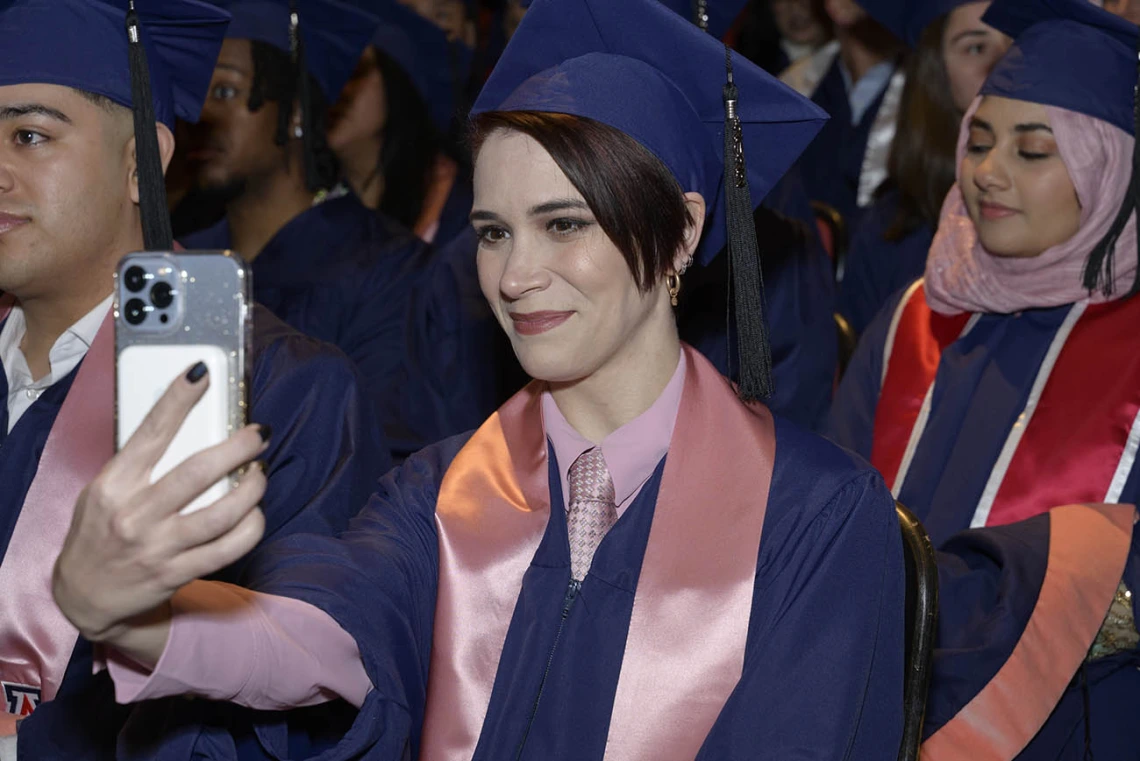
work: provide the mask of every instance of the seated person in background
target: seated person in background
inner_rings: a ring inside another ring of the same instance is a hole
[[[825,6],[834,26],[838,48],[823,76],[810,92],[811,99],[832,117],[801,159],[798,165],[809,199],[826,203],[840,213],[850,226],[856,225],[860,212],[872,202],[874,192],[885,178],[890,144],[894,135],[904,75],[899,65],[901,43],[853,0],[826,0]]]
[[[714,257],[730,238],[745,399],[764,394],[769,382],[752,208],[816,132],[824,114],[738,55],[730,58],[743,145],[724,144],[726,63],[725,47],[652,0],[536,0],[474,107],[475,206],[480,283],[523,366],[536,380],[473,433],[421,451],[390,474],[349,530],[338,539],[305,538],[256,555],[258,592],[206,581],[174,551],[161,582],[133,575],[135,552],[96,540],[141,486],[156,541],[183,495],[161,497],[123,469],[163,446],[168,425],[130,443],[84,499],[57,576],[56,598],[82,628],[112,648],[111,666],[124,701],[185,692],[272,709],[344,697],[361,708],[354,724],[322,759],[583,758],[721,759],[750,757],[761,747],[774,758],[895,759],[901,734],[903,579],[901,541],[892,501],[878,474],[847,453],[742,398],[705,359],[679,341],[671,301],[689,263]],[[253,544],[242,529],[259,496],[253,489],[213,509],[216,533],[191,553],[223,564]],[[257,436],[243,431],[217,450],[216,473],[259,455]],[[199,391],[176,381],[159,412],[177,419]],[[91,575],[110,552],[125,552],[125,573]],[[226,757],[215,744],[193,748],[198,758]],[[126,620],[158,607],[146,625]]]
[[[856,332],[861,334],[890,297],[922,275],[943,202],[955,179],[955,145],[962,117],[992,68],[1008,48],[1009,38],[980,20],[990,2],[954,0],[908,5],[897,0],[863,0],[865,7],[912,47],[906,66],[906,83],[901,98],[897,133],[891,145],[887,180],[879,187],[876,199],[854,231],[839,294],[840,311]]]
[[[444,30],[393,0],[383,0],[372,8],[380,14],[381,22],[329,116],[329,144],[337,155],[345,181],[364,205],[394,219],[425,241],[445,245],[469,227],[468,218],[471,206],[470,168],[457,159],[461,151],[448,145],[466,76],[453,71]]]
[[[0,33],[7,54],[0,66],[0,203],[4,220],[0,243],[0,383],[6,391],[0,415],[0,674],[7,710],[0,714],[0,760],[111,759],[128,710],[116,705],[108,673],[92,674],[92,647],[49,600],[52,570],[80,491],[114,454],[114,315],[111,308],[115,269],[122,256],[141,249],[168,250],[172,247],[161,171],[173,152],[173,120],[197,118],[228,17],[222,10],[194,0],[143,3],[139,20],[153,82],[153,109],[148,115],[142,103],[133,119],[125,3],[84,0],[16,0],[0,8]],[[250,415],[267,443],[252,476],[266,488],[259,528],[267,541],[297,532],[339,533],[388,466],[387,452],[352,365],[337,349],[296,333],[260,307],[254,307]],[[215,578],[241,583],[247,568],[241,563],[218,569]],[[204,386],[203,367],[190,372]]]
[[[197,161],[198,184],[228,195],[226,218],[214,226],[183,238],[187,248],[238,250],[252,263],[255,298],[295,329],[338,346],[357,364],[396,461],[422,447],[465,429],[466,413],[424,403],[421,392],[424,377],[408,370],[432,364],[431,347],[419,347],[410,341],[418,322],[433,317],[415,312],[412,302],[427,267],[428,248],[409,231],[387,216],[365,207],[353,193],[327,193],[339,176],[336,158],[327,144],[324,122],[327,102],[339,95],[379,23],[375,17],[337,0],[299,0],[298,29],[292,30],[288,0],[229,0],[227,7],[233,15],[190,153]],[[301,40],[303,56],[296,58],[291,51],[292,39]]]
[[[832,37],[830,21],[823,7],[823,0],[768,0],[779,35],[779,46],[783,66],[775,73],[779,73],[799,60],[809,57],[829,42]]]
[[[1140,353],[1135,351],[1140,299],[1135,297],[1138,257],[1133,179],[1137,28],[1083,0],[994,0],[984,21],[1015,39],[967,112],[958,141],[958,181],[946,200],[923,279],[911,286],[872,322],[837,393],[832,420],[833,439],[872,460],[899,498],[923,520],[939,552],[940,611],[922,758],[1059,759],[1134,757],[1140,741],[1134,710],[1140,698],[1135,608],[1140,556],[1133,530],[1140,480],[1135,441],[1140,424]]]

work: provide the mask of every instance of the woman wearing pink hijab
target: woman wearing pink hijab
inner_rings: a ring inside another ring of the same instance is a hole
[[[939,552],[940,618],[922,759],[1058,759],[1135,757],[1140,735],[1134,712],[1140,698],[1140,663],[1132,592],[1140,581],[1140,550],[1132,534],[1140,487],[1140,355],[1135,338],[1140,321],[1137,274],[1135,113],[1137,27],[1083,0],[995,0],[984,21],[1016,39],[966,114],[959,137],[957,182],[946,199],[923,278],[894,298],[870,326],[834,402],[832,438],[872,460],[898,499],[922,518]]]

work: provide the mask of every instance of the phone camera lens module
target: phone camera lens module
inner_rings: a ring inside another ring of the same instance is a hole
[[[136,266],[132,266],[125,271],[124,280],[127,289],[131,292],[136,293],[142,290],[146,284],[146,272],[142,267]]]
[[[150,292],[151,301],[156,308],[160,309],[164,309],[170,306],[173,301],[173,290],[170,284],[166,282],[158,282],[153,287]]]
[[[139,325],[146,319],[146,304],[140,299],[135,298],[128,301],[124,309],[124,315],[127,322],[132,325]]]

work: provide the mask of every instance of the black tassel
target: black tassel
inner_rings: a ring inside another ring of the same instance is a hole
[[[140,211],[145,249],[152,251],[168,251],[173,249],[173,237],[161,160],[156,131],[156,121],[146,54],[141,38],[139,19],[132,0],[126,18],[135,139]]]
[[[315,145],[315,125],[316,121],[303,41],[300,32],[296,0],[291,0],[290,35],[292,54],[296,77],[296,90],[301,119],[303,168],[307,188],[313,192],[320,190],[320,173],[317,165]]]
[[[1140,48],[1137,52],[1138,66],[1137,84],[1134,88],[1134,135],[1138,138],[1134,145],[1132,160],[1132,174],[1121,208],[1105,236],[1095,246],[1087,259],[1083,279],[1083,286],[1091,293],[1098,289],[1106,296],[1111,296],[1114,288],[1114,260],[1116,244],[1124,228],[1131,217],[1140,207]],[[1140,266],[1138,266],[1137,273],[1131,292],[1135,294],[1140,286]],[[1140,261],[1140,235],[1138,235],[1138,261]]]
[[[725,186],[729,268],[736,322],[740,367],[739,377],[741,398],[747,401],[770,397],[773,391],[771,372],[771,353],[765,316],[763,278],[744,154],[741,125],[737,111],[738,91],[734,82],[730,49],[725,46],[727,80],[723,90],[726,113],[725,126]]]

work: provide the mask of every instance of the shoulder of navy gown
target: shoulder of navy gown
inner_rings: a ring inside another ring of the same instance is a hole
[[[890,297],[860,336],[856,350],[836,390],[823,432],[829,439],[867,459],[871,457],[874,422],[882,379],[882,363],[887,334],[895,311],[905,291],[905,286]]]
[[[409,429],[403,438],[410,442],[427,438],[440,439],[455,432],[475,429],[499,407],[502,370],[516,360],[502,355],[500,338],[502,331],[481,291],[476,266],[478,239],[469,226],[449,243],[435,250],[421,286],[413,293],[408,329],[409,346],[402,370],[404,377],[390,402],[403,410],[403,419],[418,422],[422,430]],[[404,454],[410,454],[412,444],[407,444]]]
[[[891,295],[923,275],[927,256],[934,234],[930,226],[924,224],[906,234],[901,240],[887,241],[884,236],[896,217],[898,210],[898,191],[892,189],[881,196],[862,215],[852,237],[846,260],[844,279],[839,286],[839,310],[859,335],[863,332]]]
[[[354,195],[350,194],[323,202],[290,221],[266,246],[252,264],[254,297],[292,327],[310,336],[335,344],[357,365],[393,456],[398,460],[428,444],[467,429],[472,423],[465,406],[436,405],[427,391],[422,399],[408,376],[441,377],[446,374],[425,363],[446,357],[417,346],[417,333],[424,323],[436,319],[432,309],[449,308],[438,302],[416,296],[431,275],[433,250],[395,221],[363,206]]]
[[[230,234],[228,222],[224,217],[222,219],[210,226],[181,237],[179,242],[188,250],[222,250],[230,248]]]
[[[758,747],[773,758],[842,758],[885,761],[896,758],[901,733],[904,573],[901,539],[893,501],[879,474],[858,457],[785,420],[776,417],[776,460],[762,536],[744,672],[697,759],[753,758]],[[788,679],[790,661],[796,662],[795,679]],[[883,710],[883,706],[899,706],[899,711]]]
[[[821,424],[830,404],[837,360],[837,337],[832,315],[835,301],[834,284],[829,260],[817,238],[815,227],[769,208],[767,199],[754,215],[761,244],[766,317],[772,354],[774,392],[766,403],[774,411],[812,429]],[[684,278],[678,320],[681,337],[707,357],[722,374],[734,379],[738,368],[735,330],[729,330],[727,257],[719,256],[706,267],[693,267]],[[790,210],[804,205],[784,198]],[[791,192],[790,199],[803,199],[803,195]]]
[[[469,217],[473,203],[473,191],[470,175],[470,169],[466,169],[461,164],[458,174],[440,214],[438,229],[433,239],[433,243],[438,247],[444,247],[452,242],[460,235],[470,229]]]
[[[824,202],[836,209],[847,222],[849,229],[855,226],[862,211],[857,206],[858,186],[868,139],[876,116],[888,88],[884,87],[867,109],[859,123],[853,126],[847,88],[841,70],[838,55],[812,95],[812,100],[831,116],[797,162],[810,199]]]

